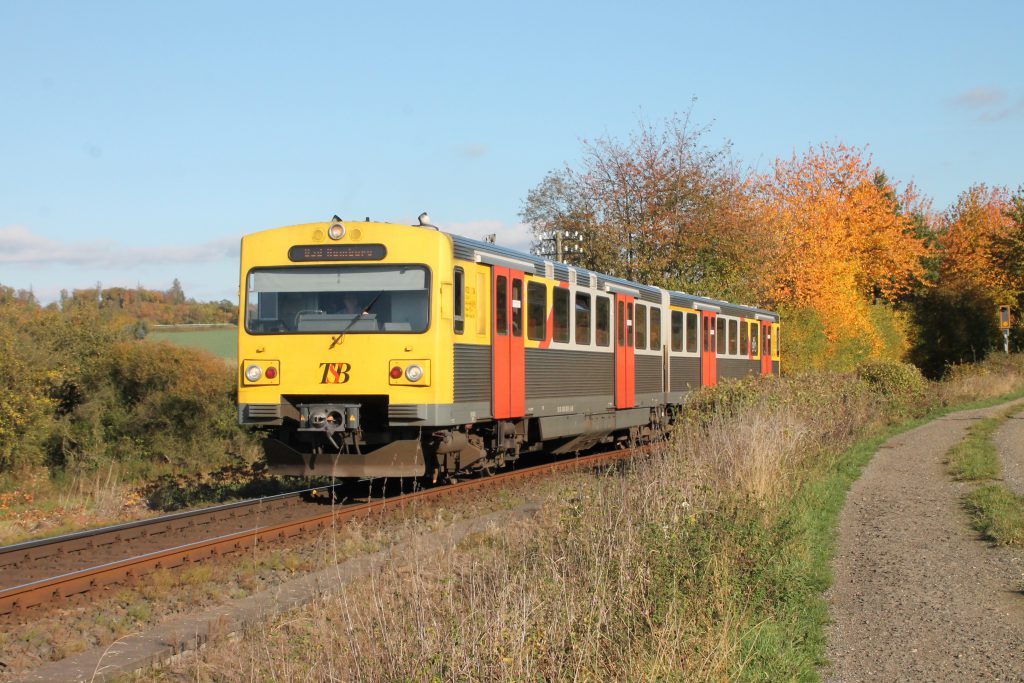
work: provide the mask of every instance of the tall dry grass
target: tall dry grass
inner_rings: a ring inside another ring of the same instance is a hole
[[[622,469],[569,477],[545,497],[540,515],[472,536],[449,553],[419,557],[412,565],[395,565],[375,574],[365,583],[248,633],[238,644],[204,653],[189,672],[198,679],[239,680],[266,677],[282,680],[714,680],[742,677],[760,632],[773,617],[772,605],[783,584],[784,556],[795,542],[786,524],[778,522],[799,483],[852,439],[875,414],[872,395],[854,379],[809,384],[804,380],[773,380],[728,387],[696,404],[680,423],[672,441],[649,457]]]
[[[537,489],[541,512],[529,520],[512,521],[471,536],[444,554],[421,553],[390,565],[335,595],[253,628],[228,647],[213,647],[163,673],[206,680],[439,681],[773,680],[812,676],[819,662],[825,613],[820,597],[828,581],[828,531],[812,533],[827,505],[837,515],[845,485],[818,486],[841,466],[847,468],[846,486],[855,474],[840,458],[844,450],[897,409],[900,415],[923,414],[938,404],[984,398],[1024,386],[1024,358],[953,371],[945,384],[931,387],[910,406],[895,385],[859,379],[856,375],[821,374],[729,384],[697,395],[681,416],[671,442],[624,468],[561,477]]]

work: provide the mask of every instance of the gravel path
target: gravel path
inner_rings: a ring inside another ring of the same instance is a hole
[[[971,485],[953,482],[944,469],[945,452],[960,440],[974,421],[1005,409],[1006,405],[951,414],[896,437],[884,444],[852,488],[840,518],[834,585],[827,594],[833,619],[827,653],[832,665],[823,672],[827,681],[1024,681],[1024,552],[985,545],[970,528],[959,498]]]
[[[1001,456],[1003,477],[1008,487],[1019,495],[1024,496],[1024,412],[1014,414],[999,430],[994,437],[994,442]]]

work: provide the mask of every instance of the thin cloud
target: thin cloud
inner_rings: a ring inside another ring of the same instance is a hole
[[[441,226],[444,231],[480,240],[490,235],[495,235],[496,244],[528,252],[532,239],[532,233],[528,224],[523,223],[509,224],[499,220],[484,219],[460,223],[455,223]]]
[[[141,265],[207,263],[239,258],[239,239],[233,237],[216,240],[197,245],[156,247],[127,247],[108,240],[75,242],[57,241],[34,233],[23,225],[10,225],[0,229],[0,264],[25,265],[48,265],[57,264],[109,268],[123,268]]]
[[[967,91],[951,98],[950,103],[955,106],[967,108],[985,108],[1001,104],[1006,101],[1008,96],[1005,90],[995,87],[988,87],[980,86]]]
[[[977,121],[988,123],[997,122],[1024,116],[1024,97],[1012,101],[1008,92],[998,87],[988,87],[980,86],[964,92],[948,100],[949,105],[958,109],[975,112]]]
[[[474,159],[482,157],[489,151],[487,145],[481,144],[466,144],[458,147],[457,150],[460,155],[469,158]]]

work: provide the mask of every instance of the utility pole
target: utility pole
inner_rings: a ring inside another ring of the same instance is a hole
[[[1008,305],[999,305],[999,322],[1003,337],[1004,353],[1009,354],[1009,338],[1011,322],[1011,307]]]

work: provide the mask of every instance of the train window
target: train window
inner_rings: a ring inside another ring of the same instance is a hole
[[[772,341],[770,327],[768,326],[763,326],[764,334],[763,353],[766,355],[772,355]]]
[[[774,344],[773,351],[772,355],[774,359],[779,359],[781,351],[780,343],[781,337],[780,332],[780,328],[778,324],[773,324],[774,336]]]
[[[495,296],[495,333],[502,336],[508,335],[508,322],[507,279],[504,275],[496,277]]]
[[[671,316],[671,350],[674,352],[683,352],[684,325],[684,320],[683,313],[679,311],[672,311]]]
[[[739,352],[741,356],[745,356],[749,355],[749,347],[748,324],[745,320],[740,323]]]
[[[686,313],[687,330],[686,341],[686,349],[687,353],[698,353],[698,336],[699,318],[696,313]],[[707,339],[707,330],[705,330],[705,350],[709,350]]]
[[[553,341],[557,342],[568,343],[570,332],[570,293],[567,288],[559,287],[553,290]]]
[[[625,326],[624,313],[624,301],[619,300],[616,307],[617,313],[616,321],[617,319],[616,328],[617,332],[616,337],[618,346],[623,346],[625,342],[624,335]]]
[[[755,322],[750,324],[750,353],[755,356],[759,356],[759,336],[758,332],[759,324]]]
[[[610,308],[610,302],[608,298],[603,296],[596,297],[596,330],[595,339],[598,346],[609,346],[610,342],[610,317],[611,313]]]
[[[626,326],[625,330],[626,340],[626,345],[630,347],[634,346],[634,331],[635,327],[634,314],[634,303],[626,303]]]
[[[575,343],[583,345],[589,345],[591,338],[591,295],[584,293],[577,293],[575,296]]]
[[[731,355],[738,355],[738,321],[734,320],[728,320],[728,330],[729,334],[728,339],[728,353]]]
[[[527,335],[529,339],[541,341],[546,340],[547,296],[547,286],[539,282],[529,282],[527,286]]]
[[[650,312],[650,349],[661,351],[661,316],[659,308],[651,307]]]
[[[457,266],[454,270],[453,282],[454,310],[454,333],[459,334],[464,334],[465,312],[465,297],[464,299],[465,286],[464,269]]]
[[[430,317],[430,272],[426,267],[401,265],[333,265],[253,269],[247,278],[245,306],[246,314],[245,327],[248,332],[256,334],[318,333],[322,334],[419,333],[426,331]]]
[[[710,324],[710,318],[706,316],[703,319],[703,350],[706,354],[711,351],[710,336],[712,332]]]
[[[716,354],[721,355],[726,354],[727,342],[727,336],[726,319],[717,316],[716,328],[717,342]]]
[[[512,294],[511,298],[512,320],[512,334],[516,337],[521,337],[523,328],[523,292],[522,281],[519,277],[512,280]]]
[[[635,307],[635,347],[642,350],[647,348],[647,309],[645,305],[637,304]]]

